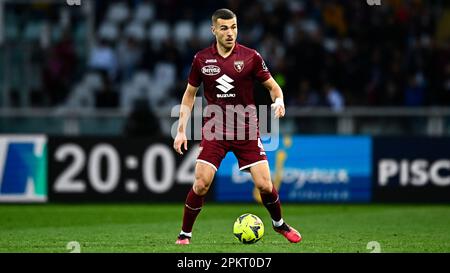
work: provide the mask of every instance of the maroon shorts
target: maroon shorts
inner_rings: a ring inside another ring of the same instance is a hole
[[[201,162],[209,165],[217,171],[223,158],[226,156],[227,152],[232,151],[238,160],[239,167],[241,171],[249,171],[249,168],[264,161],[267,162],[267,158],[260,137],[256,140],[210,140],[202,139],[200,146],[200,152],[196,162]]]

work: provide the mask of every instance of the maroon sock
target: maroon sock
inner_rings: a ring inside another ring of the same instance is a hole
[[[262,201],[263,204],[269,212],[273,220],[277,221],[281,220],[281,204],[279,198],[279,196],[275,187],[272,187],[272,192],[268,194],[264,194],[262,193],[260,194]]]
[[[188,194],[186,200],[184,210],[182,229],[183,232],[190,233],[195,222],[196,218],[200,212],[204,202],[204,196],[200,196],[198,195],[191,189]]]

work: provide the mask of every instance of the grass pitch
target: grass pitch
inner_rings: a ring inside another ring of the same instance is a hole
[[[450,252],[450,206],[446,205],[319,205],[283,204],[283,212],[285,220],[301,232],[304,240],[299,244],[288,243],[283,237],[272,230],[269,216],[264,207],[254,204],[217,204],[207,203],[198,218],[193,231],[192,245],[180,246],[174,244],[181,225],[183,204],[62,205],[58,204],[46,205],[0,205],[0,252],[13,252],[68,253],[67,243],[74,241],[80,243],[80,252],[120,252],[175,253],[189,252],[234,253],[275,253],[279,252],[298,253],[303,252],[326,253],[358,253],[372,252],[368,247],[368,243],[374,241],[379,243],[381,252]],[[262,219],[265,225],[265,233],[262,240],[252,245],[243,245],[233,236],[232,229],[234,221],[238,216],[247,212],[254,213]]]

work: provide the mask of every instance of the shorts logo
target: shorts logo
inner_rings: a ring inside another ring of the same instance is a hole
[[[209,76],[213,76],[218,74],[222,71],[221,70],[218,66],[212,65],[203,66],[201,70],[203,74]]]
[[[260,155],[266,155],[266,153],[265,153],[263,145],[260,138],[258,138],[258,146],[260,149]]]
[[[234,66],[235,70],[239,73],[243,70],[244,66],[244,61],[240,60],[241,61],[234,61]]]

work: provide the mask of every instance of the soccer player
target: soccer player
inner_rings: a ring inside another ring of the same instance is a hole
[[[259,80],[269,91],[273,102],[271,106],[274,110],[276,118],[284,117],[285,113],[282,90],[272,77],[259,53],[236,42],[238,28],[236,15],[228,9],[218,9],[212,16],[212,32],[217,40],[211,46],[200,51],[195,55],[188,80],[187,87],[183,95],[177,134],[173,145],[178,154],[183,154],[182,145],[187,151],[186,125],[199,87],[203,82],[205,95],[209,107],[213,108],[213,112],[205,115],[199,154],[197,160],[195,170],[195,181],[186,199],[181,231],[175,244],[189,244],[192,236],[192,229],[196,218],[203,206],[204,198],[208,191],[218,167],[228,151],[232,151],[238,160],[240,170],[250,172],[254,183],[260,193],[262,202],[271,215],[274,230],[282,235],[289,241],[295,243],[300,242],[302,238],[299,232],[284,222],[281,212],[281,207],[278,193],[272,183],[269,166],[259,135],[257,124],[256,108],[253,95],[253,80]],[[239,138],[238,130],[244,131],[245,139]],[[234,123],[236,113],[241,123]],[[208,126],[211,122],[215,125],[213,130]],[[233,109],[231,118],[227,109]],[[221,115],[216,109],[222,110],[225,114]]]

